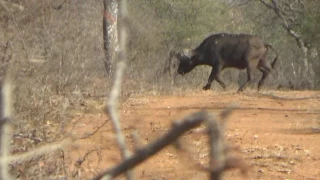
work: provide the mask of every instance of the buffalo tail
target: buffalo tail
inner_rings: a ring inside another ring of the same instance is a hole
[[[265,45],[268,49],[268,47],[274,51],[276,55],[276,56],[271,64],[272,68],[274,69],[275,64],[278,58],[278,53],[277,52],[271,45],[267,44]]]

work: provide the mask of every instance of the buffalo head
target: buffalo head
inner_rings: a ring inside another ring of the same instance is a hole
[[[192,59],[189,55],[187,55],[184,53],[178,53],[176,56],[179,61],[178,70],[177,69],[178,74],[184,75],[185,74],[191,71],[195,66],[195,65]]]

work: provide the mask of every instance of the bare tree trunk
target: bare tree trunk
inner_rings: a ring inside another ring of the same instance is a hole
[[[307,45],[304,41],[299,33],[293,30],[288,20],[288,18],[292,18],[291,16],[287,17],[283,12],[279,4],[276,0],[271,0],[271,3],[268,3],[264,0],[260,0],[260,2],[270,9],[274,11],[279,18],[281,19],[283,27],[287,30],[288,34],[296,40],[298,47],[302,50],[303,58],[302,58],[304,65],[304,70],[303,74],[304,78],[308,81],[311,87],[311,89],[314,85],[311,78],[314,74],[314,72],[312,68],[311,69],[310,64],[308,60],[308,53],[309,49]]]
[[[112,75],[113,74],[112,65],[113,60],[115,56],[115,50],[117,46],[117,22],[118,4],[117,0],[103,0],[104,7],[103,22],[103,36],[104,44],[105,58],[104,65],[108,75]]]

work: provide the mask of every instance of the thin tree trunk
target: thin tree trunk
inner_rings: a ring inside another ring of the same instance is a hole
[[[118,5],[116,0],[103,0],[104,7],[103,20],[103,36],[104,44],[105,58],[104,63],[105,69],[108,75],[112,75],[113,73],[112,66],[113,58],[115,53],[114,52],[116,46],[117,40],[117,11]]]
[[[282,26],[287,30],[288,34],[296,40],[298,46],[301,50],[303,55],[302,59],[304,64],[303,76],[308,82],[312,89],[314,85],[314,84],[312,80],[313,74],[314,76],[314,70],[310,67],[310,64],[308,60],[308,53],[309,49],[307,45],[303,40],[300,34],[292,29],[292,27],[290,26],[286,16],[282,13],[281,8],[276,0],[271,0],[271,2],[270,4],[268,3],[264,0],[260,0],[260,2],[270,9],[272,9],[282,21]]]

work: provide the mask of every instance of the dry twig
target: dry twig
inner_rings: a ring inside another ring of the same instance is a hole
[[[137,150],[136,153],[129,158],[123,161],[118,165],[101,173],[97,176],[92,179],[93,180],[98,180],[105,176],[106,174],[110,178],[114,178],[121,174],[121,173],[125,172],[134,167],[155,154],[164,148],[168,145],[176,141],[182,134],[191,129],[200,125],[201,123],[209,118],[208,114],[206,111],[202,111],[192,114],[193,115],[187,117],[182,121],[181,121],[174,123],[172,129],[165,135],[158,140],[152,143],[151,143],[145,147]]]
[[[36,157],[34,156],[39,156],[44,154],[49,153],[56,150],[61,149],[66,146],[70,145],[71,141],[70,139],[66,140],[65,140],[59,143],[53,143],[46,145],[40,147],[18,155],[7,156],[4,160],[3,156],[1,159],[0,157],[0,162],[6,161],[11,163],[17,161],[26,161],[30,159]]]
[[[1,179],[11,179],[9,172],[8,166],[9,162],[10,147],[11,137],[11,123],[10,125],[12,107],[11,96],[11,85],[8,79],[5,79],[4,82],[0,81],[0,92],[1,90],[0,98],[0,105],[1,103],[0,110],[0,133],[1,139],[0,137],[1,143],[1,159],[0,163],[1,167]]]
[[[226,123],[224,119],[221,125],[211,116],[205,111],[201,111],[188,116],[184,120],[174,123],[172,128],[168,132],[168,133],[152,143],[151,143],[143,148],[136,150],[135,154],[130,157],[114,167],[106,170],[95,177],[91,180],[97,180],[103,177],[114,178],[136,166],[157,153],[167,146],[173,143],[177,142],[178,138],[186,132],[193,128],[194,128],[205,122],[207,125],[207,131],[209,138],[209,145],[211,149],[211,157],[209,167],[200,166],[201,170],[209,172],[212,180],[220,180],[223,172],[227,170],[235,168],[239,168],[243,174],[246,174],[248,167],[243,160],[238,157],[230,156],[227,154],[232,150],[236,150],[236,148],[230,148],[229,146],[225,146],[223,137],[224,127]],[[221,113],[221,117],[225,118],[229,116],[231,112],[230,108]]]
[[[80,168],[82,164],[90,154],[99,150],[100,149],[93,149],[91,150],[87,152],[86,152],[84,156],[80,158],[76,161],[74,167],[75,165],[75,169],[73,170],[72,177],[74,178],[78,175],[80,174]]]
[[[123,77],[124,71],[126,67],[126,63],[127,59],[126,55],[127,39],[126,25],[125,21],[124,21],[127,16],[126,1],[122,0],[119,5],[120,13],[120,25],[121,25],[118,30],[119,32],[120,30],[119,37],[120,39],[118,57],[118,61],[115,77],[114,84],[111,91],[107,107],[107,110],[113,123],[113,127],[116,134],[116,136],[117,142],[121,152],[122,158],[125,159],[129,157],[129,152],[126,146],[125,139],[122,132],[120,124],[119,115],[117,111],[118,101],[119,95],[121,91],[121,84]],[[132,179],[132,175],[129,171],[127,174],[127,179]]]
[[[90,137],[97,133],[103,126],[104,128],[104,126],[108,121],[109,123],[109,119],[106,120],[92,132],[85,135],[79,138],[80,139],[85,139]]]

